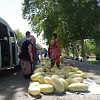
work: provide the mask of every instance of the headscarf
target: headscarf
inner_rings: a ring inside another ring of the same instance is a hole
[[[28,39],[29,41],[34,40],[36,40],[34,36],[32,34]]]

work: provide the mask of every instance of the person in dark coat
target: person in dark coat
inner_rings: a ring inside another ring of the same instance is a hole
[[[32,45],[34,44],[35,40],[34,41],[34,36],[31,36],[28,40],[24,41],[22,45],[21,52],[19,55],[21,67],[22,69],[22,71],[24,78],[30,78],[30,77],[32,73],[32,66],[31,66],[33,62],[33,53],[34,51]]]

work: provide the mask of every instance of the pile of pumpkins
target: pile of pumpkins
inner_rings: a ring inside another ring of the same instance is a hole
[[[34,71],[32,77],[31,75],[31,80],[32,80],[29,85],[28,91],[31,95],[36,96],[40,95],[42,93],[51,93],[55,91],[62,93],[63,92],[67,90],[76,91],[88,91],[88,87],[89,89],[88,85],[83,83],[84,79],[86,78],[86,74],[80,70],[76,67],[68,66],[70,65],[63,65],[62,63],[59,70],[55,65],[53,68],[50,68],[50,63],[48,62],[44,62],[40,64],[35,66],[36,69]]]

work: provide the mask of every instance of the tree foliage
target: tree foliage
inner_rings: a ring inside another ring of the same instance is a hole
[[[88,55],[95,54],[96,54],[96,45],[93,39],[89,39],[85,41],[85,48],[86,52]]]
[[[94,27],[95,29],[95,24],[98,16],[98,20],[99,18],[97,10],[100,7],[96,4],[99,3],[95,0],[62,0],[64,1],[60,0],[24,0],[23,7],[23,17],[29,20],[32,27],[33,31],[38,33],[39,35],[43,30],[44,34],[44,38],[50,39],[50,34],[54,32],[58,32],[60,38],[64,37],[68,38],[66,39],[67,43],[70,39],[73,40],[77,40],[82,39],[89,38],[93,37],[93,35],[95,32]],[[65,43],[65,38],[64,41]]]
[[[98,0],[24,0],[22,8],[23,12],[23,17],[29,21],[32,27],[32,30],[38,34],[38,36],[41,32],[45,33],[43,35],[44,39],[47,39],[47,43],[48,45],[51,39],[51,34],[54,32],[58,34],[58,38],[60,38],[61,43],[61,47],[65,48],[66,47],[72,48],[71,44],[75,41],[75,42],[78,40],[82,40],[84,44],[84,39],[89,39],[91,38],[96,40],[96,38],[99,38],[100,34],[100,30],[98,30],[98,26],[100,25],[100,6],[98,6]],[[98,44],[99,42],[100,38],[97,42]]]
[[[18,43],[24,36],[22,33],[22,31],[21,33],[19,29],[15,30],[15,32],[17,37]]]
[[[39,51],[40,50],[42,49],[42,46],[38,43],[37,42],[36,47]]]

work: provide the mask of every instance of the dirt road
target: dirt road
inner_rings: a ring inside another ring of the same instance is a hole
[[[32,100],[36,99],[28,95],[27,90],[30,80],[31,79],[24,79],[21,74],[21,71],[18,70],[16,71],[13,69],[9,70],[0,72],[0,100]],[[48,100],[46,99],[51,100],[100,100],[100,95],[89,95],[73,94],[68,95],[64,93],[62,94],[57,94],[43,95],[37,100]],[[80,62],[76,62],[76,66],[80,67],[78,68],[80,69],[87,73],[87,76],[93,80],[100,85],[100,66],[91,65],[87,65],[81,62],[80,64]]]

